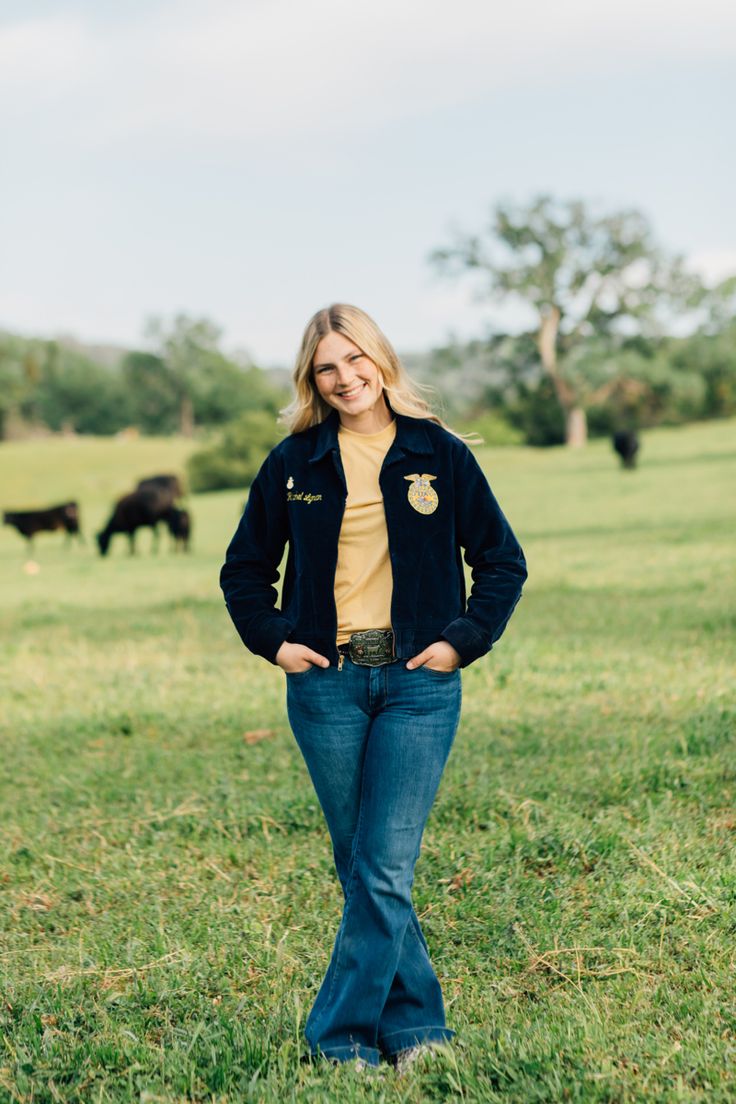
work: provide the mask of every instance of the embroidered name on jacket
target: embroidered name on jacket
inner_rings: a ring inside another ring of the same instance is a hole
[[[289,491],[287,494],[287,501],[296,501],[308,504],[322,500],[322,494],[314,494],[302,491],[295,492]]]
[[[425,473],[420,475],[415,473],[403,477],[412,482],[408,490],[408,501],[417,512],[426,515],[432,514],[438,507],[439,501],[437,493],[431,486],[430,481],[436,480],[437,476]]]

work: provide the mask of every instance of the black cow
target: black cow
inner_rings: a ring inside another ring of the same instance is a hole
[[[107,524],[97,535],[98,546],[102,557],[107,554],[112,536],[116,533],[126,533],[129,540],[129,549],[131,556],[135,551],[135,532],[142,527],[150,527],[153,532],[153,548],[158,551],[158,533],[157,526],[159,522],[166,519],[167,514],[172,508],[167,496],[158,494],[153,490],[144,490],[130,493],[119,499]]]
[[[44,531],[55,531],[59,529],[65,529],[67,536],[66,544],[69,544],[74,534],[82,541],[79,520],[79,509],[76,500],[55,506],[37,510],[15,511],[6,511],[3,515],[3,522],[15,527],[21,535],[28,540],[29,554],[33,549],[33,539],[36,533]]]
[[[190,551],[191,524],[191,517],[188,511],[173,506],[166,515],[165,519],[174,543],[174,550]]]
[[[618,454],[621,460],[622,467],[628,469],[634,469],[636,466],[637,457],[640,447],[640,443],[637,433],[633,431],[616,431],[613,436],[613,448]]]
[[[139,481],[135,491],[147,499],[152,513],[158,516],[159,520],[167,521],[167,514],[169,510],[176,509],[175,503],[177,499],[183,497],[183,490],[179,478],[172,474],[163,474],[146,478]],[[158,522],[153,525],[154,542],[157,550],[159,538]]]

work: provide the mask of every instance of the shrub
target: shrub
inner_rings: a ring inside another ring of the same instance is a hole
[[[261,411],[252,411],[244,414],[226,426],[218,442],[210,447],[195,452],[188,460],[187,467],[190,486],[194,492],[249,487],[267,454],[283,435],[272,413]]]
[[[483,440],[483,445],[491,447],[522,444],[524,440],[523,432],[509,424],[504,416],[496,412],[488,411],[472,418],[457,421],[450,419],[450,426],[458,432],[469,433],[478,433]]]
[[[522,432],[526,443],[531,446],[544,447],[565,443],[565,416],[556,395],[552,381],[544,376],[536,385],[522,384],[519,388],[518,398],[512,405],[508,413],[512,424]]]

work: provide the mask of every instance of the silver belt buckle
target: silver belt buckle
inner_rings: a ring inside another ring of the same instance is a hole
[[[350,659],[354,664],[374,667],[392,662],[394,658],[393,651],[393,632],[389,630],[369,630],[352,634],[348,642]]]

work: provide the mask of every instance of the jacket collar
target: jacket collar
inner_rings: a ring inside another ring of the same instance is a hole
[[[393,412],[396,423],[396,435],[390,451],[395,451],[422,454],[430,454],[435,451],[425,426],[425,420]],[[338,448],[339,412],[333,409],[324,421],[318,424],[315,440],[315,446],[308,462],[312,463],[321,459],[329,452]]]

